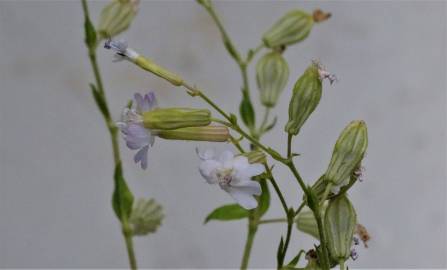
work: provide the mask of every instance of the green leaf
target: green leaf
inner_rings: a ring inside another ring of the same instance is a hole
[[[94,48],[96,45],[97,38],[96,36],[96,32],[94,27],[88,16],[85,16],[85,21],[84,25],[85,31],[85,42],[89,48]]]
[[[254,111],[253,106],[249,98],[247,93],[244,91],[243,93],[243,97],[239,108],[241,117],[245,125],[250,128],[253,128],[255,124],[255,115]]]
[[[277,251],[277,259],[278,263],[282,261],[283,259],[283,255],[284,241],[282,235],[281,238]]]
[[[90,87],[95,101],[99,109],[105,118],[110,118],[110,116],[107,105],[104,99],[104,96],[97,90],[95,85],[94,84],[90,84]]]
[[[288,269],[295,267],[299,261],[303,253],[304,255],[305,251],[306,250],[300,250],[298,254],[290,261],[286,267],[288,267]]]
[[[132,207],[134,198],[133,195],[129,189],[123,176],[122,171],[121,163],[118,163],[116,166],[114,175],[115,187],[112,197],[112,205],[116,215],[121,222],[128,220],[129,217],[132,211]]]
[[[211,220],[218,220],[223,221],[236,220],[245,218],[249,216],[249,211],[243,208],[237,204],[228,204],[230,205],[225,205],[215,209],[207,216],[204,222],[204,224],[205,224]]]

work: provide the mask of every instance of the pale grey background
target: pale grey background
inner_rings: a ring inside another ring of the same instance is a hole
[[[352,194],[361,222],[367,226],[373,238],[368,249],[359,248],[360,258],[350,267],[446,267],[446,109],[446,2],[367,2],[228,2],[216,2],[216,7],[236,44],[244,50],[257,45],[264,30],[289,9],[299,7],[309,11],[319,7],[334,14],[328,22],[315,26],[308,40],[284,52],[290,64],[291,80],[275,112],[279,117],[278,129],[265,137],[264,141],[284,150],[282,127],[285,123],[290,88],[312,59],[319,59],[341,79],[333,86],[325,85],[321,104],[303,129],[293,148],[303,154],[296,161],[305,179],[311,181],[320,175],[328,163],[333,144],[341,129],[352,119],[365,119],[369,128],[370,143],[366,164],[365,182],[354,187]],[[127,259],[119,227],[110,206],[112,187],[112,164],[110,142],[101,117],[96,108],[87,85],[93,79],[83,43],[81,8],[79,1],[2,1],[0,5],[0,178],[0,267],[65,268],[127,267]],[[216,187],[205,185],[197,170],[198,160],[193,150],[198,144],[158,140],[150,155],[150,165],[147,171],[140,170],[131,160],[133,153],[122,147],[125,172],[131,187],[137,195],[154,197],[164,205],[167,217],[158,233],[135,241],[139,264],[143,267],[189,267],[193,268],[238,267],[245,238],[246,222],[212,223],[202,226],[203,217],[214,208],[232,200]],[[222,46],[217,30],[204,10],[193,1],[143,1],[139,14],[131,30],[124,36],[134,48],[183,75],[187,80],[198,84],[229,111],[235,111],[239,102],[240,74]],[[181,91],[127,63],[112,63],[111,53],[100,49],[99,58],[113,114],[117,119],[122,107],[135,91],[155,90],[162,106],[205,106]],[[255,241],[251,267],[274,267],[277,243],[286,226],[279,224],[262,226]],[[278,179],[289,200],[297,200],[301,194],[289,173],[277,166]],[[290,256],[301,247],[311,248],[312,239],[294,232]],[[282,210],[276,196],[272,195],[272,205],[267,217],[282,217]],[[91,7],[92,18],[96,21],[103,2],[95,2]],[[218,150],[231,147],[219,144]]]

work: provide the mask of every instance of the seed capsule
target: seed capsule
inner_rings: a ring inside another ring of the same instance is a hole
[[[227,141],[230,137],[229,131],[227,127],[223,126],[210,126],[196,127],[188,127],[170,130],[155,130],[153,131],[155,135],[161,138],[171,140],[179,140],[200,141],[219,142],[223,142]]]
[[[266,47],[272,48],[280,46],[291,45],[303,40],[308,36],[312,28],[313,24],[313,17],[312,15],[300,10],[292,10],[279,19],[263,36],[263,41]]]
[[[172,84],[176,86],[178,86],[182,85],[183,81],[183,79],[179,76],[164,68],[158,65],[151,60],[147,58],[140,55],[139,55],[134,59],[132,59],[133,62],[141,68],[154,74],[168,81]]]
[[[273,51],[264,55],[258,62],[256,68],[256,76],[258,87],[261,95],[261,101],[264,106],[269,107],[274,107],[281,93],[285,87],[287,83],[289,75],[289,70],[288,65],[286,61],[279,52]]]
[[[353,235],[357,224],[355,211],[351,203],[347,197],[344,194],[343,196],[339,196],[329,202],[324,218],[324,229],[328,244],[328,249],[333,260],[338,262],[341,260],[347,260],[351,254],[351,248],[353,240]]]
[[[241,154],[246,157],[247,157],[250,164],[259,163],[265,163],[266,161],[266,157],[265,153],[259,150],[256,150],[249,152]]]
[[[297,229],[314,237],[319,240],[320,239],[319,234],[317,223],[313,212],[309,209],[302,211],[298,214],[296,219],[295,221],[297,228]],[[327,207],[327,204],[324,204],[320,209],[322,215],[323,217]]]
[[[191,127],[206,126],[210,124],[211,120],[211,114],[209,110],[203,109],[177,108],[163,108],[157,109],[143,113],[143,123],[146,128],[152,129],[169,130],[187,127]]]
[[[300,129],[313,111],[315,110],[321,98],[322,90],[322,82],[319,75],[319,69],[317,64],[313,63],[304,73],[298,80],[294,86],[293,93],[289,106],[289,120],[285,127],[285,131],[290,134],[297,135]]]
[[[335,145],[330,163],[325,174],[326,181],[338,185],[342,184],[347,179],[348,179],[360,163],[366,151],[368,142],[366,125],[364,121],[352,121],[341,133]]]
[[[111,38],[119,34],[124,31],[129,27],[137,12],[138,5],[138,1],[132,0],[113,0],[112,2],[105,6],[101,12],[98,27],[97,27],[100,38]]]

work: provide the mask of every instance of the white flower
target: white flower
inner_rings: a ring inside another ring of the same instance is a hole
[[[209,184],[218,184],[220,188],[228,192],[239,205],[246,209],[252,209],[256,208],[258,204],[253,195],[260,195],[262,191],[259,183],[251,180],[251,177],[261,174],[264,170],[264,166],[258,163],[252,164],[249,163],[247,157],[241,156],[236,156],[230,151],[225,151],[217,158],[214,157],[213,151],[207,150],[205,153],[197,153],[202,161],[199,167],[200,174],[204,177]]]

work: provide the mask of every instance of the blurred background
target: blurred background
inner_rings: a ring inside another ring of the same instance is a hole
[[[357,268],[446,268],[446,2],[440,1],[332,1],[216,1],[215,6],[237,47],[243,52],[258,45],[262,34],[281,16],[290,9],[299,8],[309,11],[320,8],[333,14],[330,20],[315,26],[305,41],[289,48],[284,54],[290,65],[290,81],[274,112],[279,118],[276,130],[263,137],[264,142],[284,151],[286,137],[283,131],[291,89],[294,83],[313,59],[318,59],[339,78],[338,84],[324,84],[322,101],[295,141],[294,150],[303,154],[295,160],[305,180],[311,183],[326,169],[337,136],[352,119],[365,119],[369,129],[369,150],[365,162],[365,181],[356,185],[351,193],[361,223],[367,227],[372,237],[369,248],[358,247],[359,259],[347,265]],[[129,264],[119,226],[111,207],[113,165],[109,136],[87,86],[93,79],[83,40],[83,17],[79,1],[0,1],[0,8],[0,127],[0,268],[125,268]],[[150,153],[148,170],[144,171],[132,162],[133,153],[121,145],[125,174],[136,197],[153,197],[165,207],[166,219],[157,234],[135,239],[135,246],[140,268],[234,268],[239,266],[245,239],[246,221],[203,223],[205,216],[216,207],[233,201],[217,187],[206,185],[197,170],[199,161],[194,151],[195,147],[213,147],[218,151],[232,148],[227,144],[216,145],[158,140]],[[228,111],[237,112],[240,96],[241,79],[237,67],[222,45],[219,32],[204,9],[193,1],[142,1],[139,13],[130,30],[121,36],[134,48],[180,74],[187,80],[197,84]],[[156,91],[161,106],[185,106],[206,107],[203,103],[127,62],[112,63],[112,53],[99,49],[99,60],[112,113],[117,120],[122,108],[135,92]],[[275,254],[280,236],[285,233],[285,224],[262,225],[255,240],[250,266],[258,268],[276,267]],[[298,201],[302,194],[288,171],[276,166],[277,178],[289,201]],[[301,248],[312,248],[313,239],[293,230],[290,257]],[[266,217],[275,218],[283,216],[278,198],[272,193],[272,205]],[[94,23],[105,1],[95,1],[89,5]],[[252,65],[250,72],[253,99],[257,102],[258,97]]]

